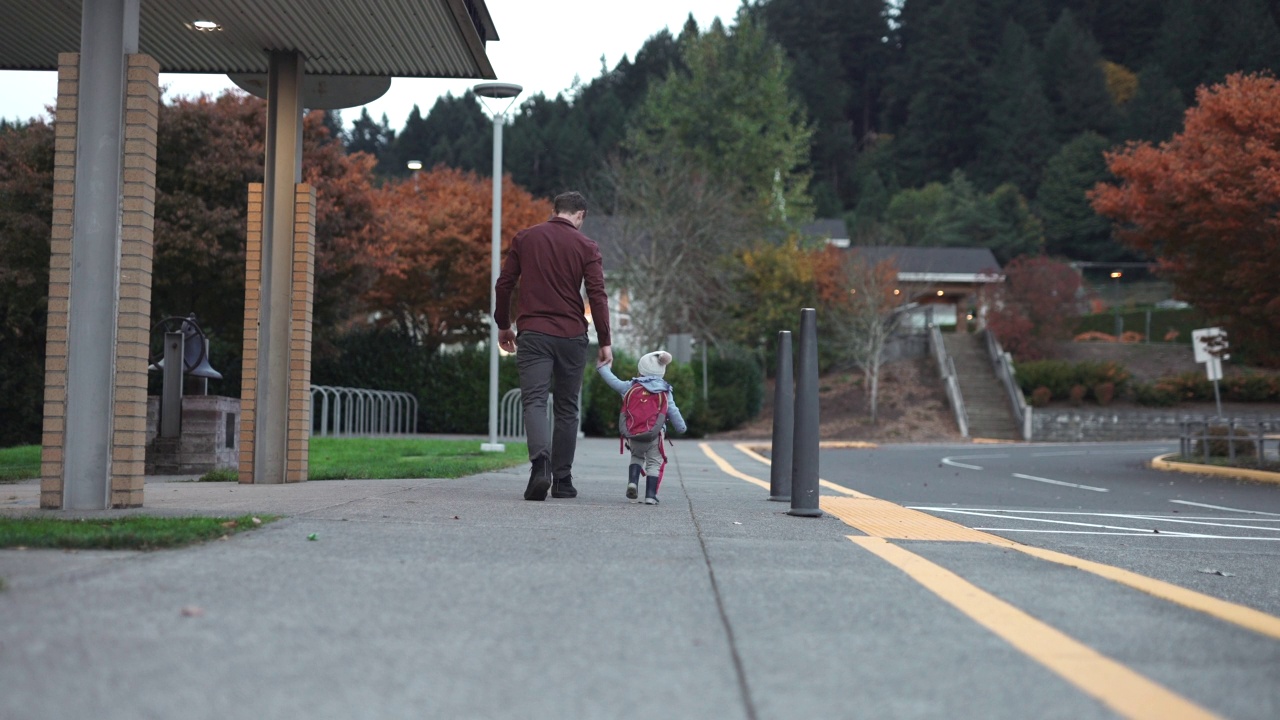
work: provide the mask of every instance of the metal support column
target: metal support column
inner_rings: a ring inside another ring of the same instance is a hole
[[[288,394],[291,377],[289,351],[292,287],[292,263],[296,184],[301,182],[302,106],[303,57],[298,53],[274,51],[269,55],[268,94],[263,226],[262,275],[254,425],[254,483],[275,484],[284,483],[287,443]]]
[[[82,18],[72,250],[71,259],[65,434],[64,465],[63,509],[105,509],[110,507],[112,444],[115,393],[114,368],[118,306],[124,136],[123,125],[128,54],[138,52],[139,0],[104,0],[83,3]]]

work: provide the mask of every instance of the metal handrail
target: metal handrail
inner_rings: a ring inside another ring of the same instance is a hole
[[[312,385],[311,389],[313,421],[311,426],[313,435],[328,436],[347,436],[369,434],[417,434],[418,399],[412,393],[334,386]],[[315,403],[318,395],[320,403]]]
[[[967,414],[964,403],[953,361],[946,350],[941,332],[936,324],[929,323],[929,342],[930,348],[939,367],[940,374],[943,380],[949,402],[953,410],[960,433],[962,437],[969,437]]]
[[[1213,448],[1222,444],[1226,445],[1228,461],[1234,463],[1238,458],[1237,446],[1251,454],[1259,465],[1272,458],[1280,460],[1280,418],[1259,419],[1253,418],[1228,418],[1213,417],[1199,419],[1187,418],[1180,421],[1180,456],[1188,460],[1194,455],[1202,455],[1205,462],[1209,462],[1210,456],[1220,456]],[[1275,452],[1267,453],[1268,442],[1275,446]]]
[[[1016,371],[1010,354],[1004,350],[990,329],[982,330],[985,336],[988,354],[997,376],[1004,388],[1009,399],[1012,411],[1021,429],[1024,441],[1030,441],[1032,433],[1032,409],[1027,403],[1020,387],[1015,378]]]

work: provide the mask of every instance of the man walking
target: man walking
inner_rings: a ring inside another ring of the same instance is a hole
[[[496,285],[496,320],[500,348],[515,353],[522,394],[524,424],[532,468],[524,499],[544,501],[549,489],[553,498],[576,498],[571,475],[579,423],[579,397],[587,355],[588,339],[581,288],[585,286],[599,345],[598,364],[612,363],[608,305],[599,246],[579,231],[587,212],[586,199],[578,192],[566,192],[554,198],[554,218],[520,232],[513,238]],[[519,280],[517,323],[519,334],[510,326],[511,295]],[[546,412],[548,391],[554,395],[554,433],[550,432]]]

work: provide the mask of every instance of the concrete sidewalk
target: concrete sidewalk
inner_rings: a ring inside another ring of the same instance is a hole
[[[577,718],[1026,717],[1020,696],[1034,686],[1039,707],[1061,710],[1041,717],[1112,717],[1110,713],[906,581],[901,572],[856,548],[844,537],[854,531],[838,520],[792,518],[762,488],[721,471],[697,441],[676,441],[658,507],[625,500],[625,462],[613,440],[581,440],[574,476],[581,495],[575,500],[522,501],[526,467],[452,480],[315,481],[295,486],[148,483],[144,511],[153,514],[285,514],[286,519],[224,541],[161,552],[0,551],[0,718],[47,718]],[[766,483],[769,470],[723,442],[705,446]],[[0,487],[0,509],[35,508],[35,491],[23,485]]]

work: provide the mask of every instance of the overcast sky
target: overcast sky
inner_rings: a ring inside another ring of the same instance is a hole
[[[666,27],[677,35],[690,12],[704,30],[716,16],[729,26],[742,0],[645,0],[641,2],[604,2],[600,0],[564,0],[552,4],[525,0],[486,0],[501,40],[487,44],[487,52],[500,81],[521,84],[526,92],[518,101],[540,91],[549,96],[570,89],[576,78],[585,83],[600,75],[602,55],[610,69],[625,55],[632,58],[647,38]],[[389,93],[365,107],[376,120],[385,112],[393,129],[400,129],[416,102],[425,116],[437,97],[449,92],[460,96],[476,80],[393,79]],[[55,103],[56,75],[51,72],[0,71],[0,118],[24,120],[47,115],[44,108]],[[235,86],[223,75],[161,74],[160,83],[167,86],[166,98],[219,92]],[[341,111],[347,126],[360,115],[359,107]]]

